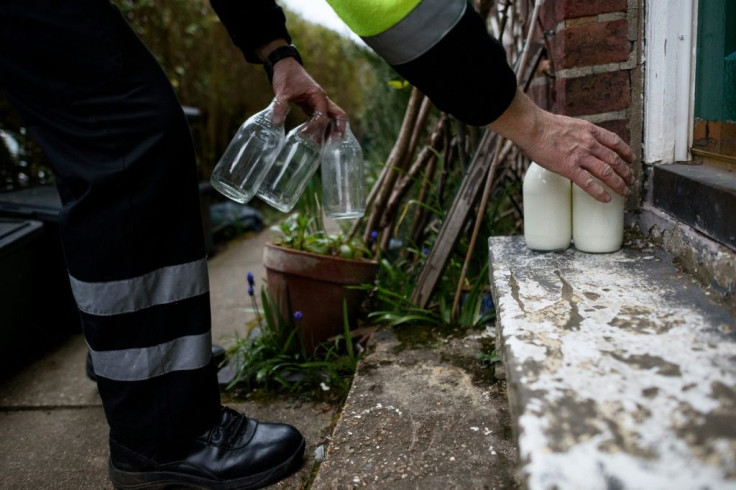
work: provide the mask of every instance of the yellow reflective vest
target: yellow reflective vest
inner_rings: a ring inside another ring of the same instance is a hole
[[[327,0],[327,2],[343,21],[359,36],[366,37],[377,35],[389,29],[403,19],[416,7],[420,4],[422,0]]]
[[[466,0],[326,0],[346,24],[391,65],[403,64],[417,58],[432,48],[458,23],[469,6]]]

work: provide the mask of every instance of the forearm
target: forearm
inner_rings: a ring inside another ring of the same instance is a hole
[[[546,115],[544,111],[540,108],[521,91],[517,89],[517,92],[508,108],[494,121],[487,125],[487,128],[498,134],[512,141],[523,148],[533,146],[534,142],[543,137],[544,131],[544,120]]]
[[[264,62],[270,53],[275,49],[279,47],[289,45],[286,39],[280,38],[268,42],[264,44],[253,49],[254,54],[256,55],[261,62]]]

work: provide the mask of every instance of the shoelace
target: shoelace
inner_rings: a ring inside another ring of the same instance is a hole
[[[224,415],[224,422],[222,425],[222,430],[225,435],[226,433],[226,443],[231,444],[240,436],[246,420],[246,416],[234,410],[223,407]]]

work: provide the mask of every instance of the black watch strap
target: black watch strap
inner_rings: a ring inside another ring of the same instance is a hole
[[[264,67],[268,76],[269,81],[272,81],[274,65],[279,61],[285,58],[291,57],[296,59],[301,64],[303,64],[301,57],[295,46],[291,45],[277,47],[270,52],[270,53],[264,61]]]

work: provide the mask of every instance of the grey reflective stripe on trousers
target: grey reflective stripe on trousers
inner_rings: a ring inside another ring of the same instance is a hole
[[[162,268],[134,278],[107,282],[85,282],[69,276],[74,297],[80,310],[91,315],[108,316],[129,313],[153,306],[170,303],[197,296],[208,292],[209,288],[206,258],[191,262]]]
[[[179,371],[195,370],[205,366],[210,362],[211,354],[211,336],[209,332],[205,334],[181,337],[168,342],[151,347],[108,351],[97,351],[90,349],[95,374],[102,377],[118,381],[137,381],[146,380],[172,372]]]
[[[391,65],[398,65],[409,62],[427,52],[433,47],[459,22],[468,6],[467,0],[423,0],[409,14],[396,24],[380,34],[362,38],[365,42]]]

